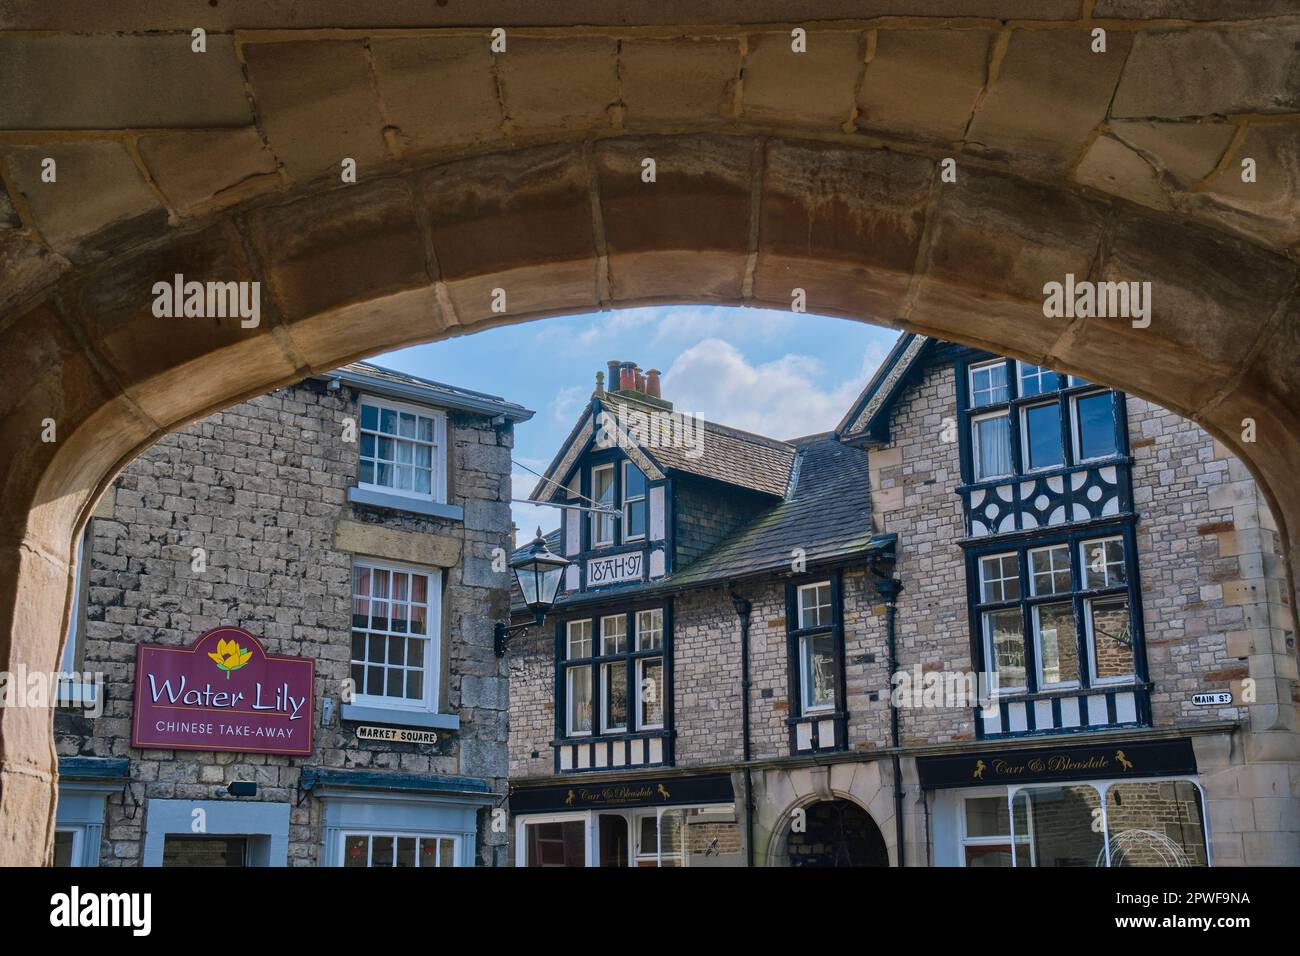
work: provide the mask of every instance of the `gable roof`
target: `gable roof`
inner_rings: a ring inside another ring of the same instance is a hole
[[[834,431],[836,436],[845,441],[863,440],[872,441],[888,441],[888,413],[893,402],[903,390],[909,373],[916,366],[932,339],[915,333],[905,333],[898,338],[888,354]]]
[[[785,496],[796,454],[795,444],[747,432],[703,419],[699,424],[704,433],[698,447],[639,442],[625,429],[621,429],[621,439],[631,458],[654,480],[674,472],[708,479],[777,497]],[[602,398],[597,397],[587,408],[560,448],[530,497],[534,500],[551,500],[559,495],[561,484],[596,437],[596,415],[601,411],[608,413],[616,425],[627,424],[618,417],[625,407],[628,412],[662,416],[668,412],[665,408],[640,401],[621,392]]]
[[[605,601],[628,595],[637,596],[718,585],[731,581],[760,576],[789,574],[799,548],[809,568],[879,551],[889,552],[897,536],[872,534],[868,451],[842,443],[831,433],[785,442],[796,452],[795,476],[785,497],[683,569],[648,583],[636,582],[585,592],[559,594],[557,607]],[[558,531],[547,536],[548,547],[558,551]],[[522,597],[513,591],[512,610],[522,611]]]
[[[533,411],[503,398],[403,373],[366,362],[354,362],[316,377],[322,380],[336,380],[366,393],[492,416],[502,415],[513,422],[522,422],[533,418]]]

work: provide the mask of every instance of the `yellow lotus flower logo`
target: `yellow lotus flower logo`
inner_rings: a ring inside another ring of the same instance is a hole
[[[234,640],[219,640],[216,653],[211,651],[208,655],[222,671],[226,672],[227,680],[230,680],[230,673],[245,666],[251,658],[252,652],[239,646],[238,642]]]

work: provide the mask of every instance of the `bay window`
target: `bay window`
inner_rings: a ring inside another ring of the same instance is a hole
[[[657,607],[568,621],[564,626],[562,676],[563,691],[561,732],[563,736],[628,736],[664,730],[666,719],[665,659],[667,651],[665,608]],[[593,713],[599,716],[593,728]]]
[[[974,555],[972,571],[973,612],[986,675],[1001,694],[1027,693],[1135,682],[1139,671],[1135,648],[1130,540],[1125,534],[1091,536],[1078,532],[1044,544],[1027,544],[1008,551]]]

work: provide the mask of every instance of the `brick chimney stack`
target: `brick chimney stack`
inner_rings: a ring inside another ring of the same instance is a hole
[[[657,369],[642,370],[636,362],[619,360],[607,360],[608,373],[606,387],[606,394],[611,395],[626,392],[643,401],[648,400],[667,409],[672,409],[672,404],[661,397],[661,372]]]

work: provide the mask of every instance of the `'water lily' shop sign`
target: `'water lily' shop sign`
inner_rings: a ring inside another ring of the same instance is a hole
[[[219,627],[203,633],[190,648],[151,644],[137,644],[132,745],[143,748],[311,755],[314,705],[314,661],[308,658],[271,656],[249,632],[237,627]]]

